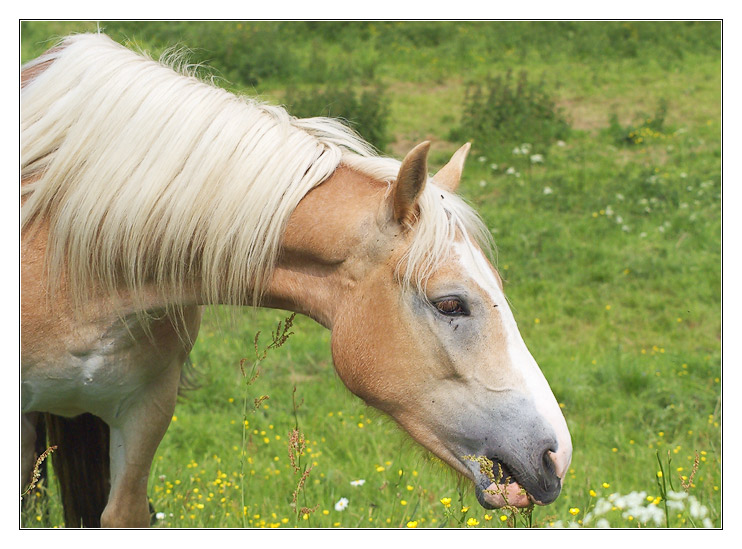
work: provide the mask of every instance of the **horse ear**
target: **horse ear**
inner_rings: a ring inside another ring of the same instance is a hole
[[[393,211],[395,219],[402,224],[410,224],[415,217],[415,203],[424,188],[428,176],[427,167],[427,158],[431,142],[426,141],[419,144],[408,153],[402,162],[393,190]]]
[[[454,193],[459,184],[467,155],[471,146],[471,143],[466,143],[453,155],[450,161],[433,176],[435,183],[443,189]]]

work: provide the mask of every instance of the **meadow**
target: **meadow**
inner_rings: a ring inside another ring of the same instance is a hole
[[[285,311],[208,308],[192,356],[194,389],[185,393],[154,461],[149,490],[158,528],[223,527],[309,528],[714,527],[722,526],[721,423],[721,24],[717,22],[353,22],[198,22],[108,22],[100,25],[117,40],[130,39],[156,56],[176,42],[192,49],[193,60],[211,67],[218,84],[280,104],[292,94],[342,86],[354,91],[379,90],[385,153],[401,158],[414,143],[432,140],[431,172],[435,172],[465,140],[474,140],[459,192],[476,207],[494,236],[498,269],[524,339],[549,382],[569,425],[575,451],[558,501],[529,513],[481,509],[467,483],[414,443],[391,421],[352,396],[333,371],[329,332],[306,317],[295,317],[287,341],[258,361],[254,342],[261,351],[290,314]],[[509,131],[467,137],[466,114],[473,87],[507,71],[524,72],[553,100],[552,111],[567,123],[557,136],[520,135],[531,119],[524,117]],[[54,36],[96,29],[95,22],[22,22],[22,62],[42,52]],[[53,479],[32,494],[20,520],[23,527],[61,527],[61,512]]]

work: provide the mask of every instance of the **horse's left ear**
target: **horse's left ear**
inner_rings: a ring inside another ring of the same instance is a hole
[[[406,156],[402,162],[393,190],[393,210],[395,219],[404,225],[409,225],[413,220],[416,214],[416,208],[415,204],[425,185],[428,176],[427,167],[427,158],[431,142],[425,141],[413,148]]]
[[[434,182],[441,188],[450,192],[455,192],[459,184],[467,155],[471,146],[471,143],[467,143],[454,154],[449,162],[436,173],[433,177]]]

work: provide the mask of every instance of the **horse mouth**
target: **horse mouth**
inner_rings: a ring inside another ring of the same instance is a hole
[[[508,507],[525,508],[537,503],[518,482],[516,477],[506,463],[495,457],[488,457],[483,459],[479,458],[475,460],[479,465],[474,464],[476,497],[482,507],[489,509]]]

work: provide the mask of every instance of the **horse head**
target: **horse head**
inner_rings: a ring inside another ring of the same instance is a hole
[[[304,300],[303,311],[332,329],[332,352],[336,371],[347,387],[364,401],[393,417],[415,440],[474,482],[478,500],[485,508],[551,503],[558,495],[571,459],[571,441],[566,422],[545,378],[522,339],[503,291],[502,280],[482,249],[482,240],[471,234],[472,223],[462,219],[473,212],[455,195],[469,146],[465,146],[430,180],[427,170],[428,142],[416,146],[403,160],[394,179],[384,182],[341,166],[332,177],[307,195],[295,212],[285,237],[284,260],[278,267],[278,280],[283,272],[287,295],[301,295],[296,257],[314,257],[313,280],[323,277],[334,280],[325,292],[314,290],[312,304]]]

